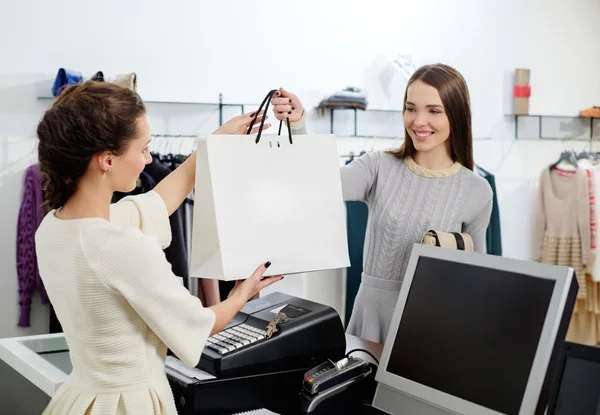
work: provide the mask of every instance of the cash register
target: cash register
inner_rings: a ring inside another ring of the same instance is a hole
[[[329,306],[278,292],[249,302],[222,331],[209,338],[196,368],[208,375],[202,380],[171,370],[167,372],[179,414],[214,413],[232,413],[265,407],[271,402],[280,398],[291,389],[296,389],[302,384],[306,371],[328,360],[337,361],[345,357],[346,342],[343,324],[337,312]]]
[[[214,375],[220,379],[271,371],[298,369],[315,366],[328,358],[345,356],[345,337],[343,325],[337,312],[331,307],[277,292],[249,302],[221,332],[210,337],[203,352],[198,368]]]

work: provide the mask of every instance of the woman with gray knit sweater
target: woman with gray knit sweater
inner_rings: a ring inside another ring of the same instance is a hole
[[[347,333],[378,343],[385,342],[413,244],[420,242],[422,235],[430,229],[447,232],[464,232],[472,237],[476,251],[485,252],[485,235],[492,209],[492,190],[488,183],[474,171],[470,100],[467,84],[461,74],[447,65],[437,64],[420,67],[409,80],[405,94],[403,113],[405,132],[404,144],[398,149],[368,153],[341,168],[343,193],[345,201],[362,201],[367,203],[369,210],[364,249],[362,281],[356,297]],[[292,128],[298,134],[306,134],[305,111],[298,97],[281,88],[273,101],[273,110],[277,119],[290,118]]]

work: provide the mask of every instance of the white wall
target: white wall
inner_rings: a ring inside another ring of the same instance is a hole
[[[475,137],[492,139],[476,142],[476,162],[498,174],[505,255],[527,258],[529,250],[528,228],[538,170],[554,159],[564,144],[547,142],[511,142],[515,129],[510,114],[511,72],[515,67],[529,67],[532,71],[531,113],[575,115],[579,109],[600,104],[600,59],[595,42],[600,36],[600,3],[596,0],[508,0],[501,2],[473,0],[415,2],[407,1],[308,0],[297,2],[225,0],[208,2],[173,0],[169,3],[154,1],[102,2],[24,0],[0,5],[0,195],[0,262],[3,266],[0,300],[0,337],[46,331],[47,317],[45,307],[34,308],[33,327],[28,330],[16,329],[17,305],[14,238],[23,172],[32,159],[34,141],[20,138],[34,136],[35,124],[50,101],[36,100],[37,95],[49,95],[49,87],[59,67],[73,68],[89,76],[101,69],[108,75],[135,70],[139,78],[139,92],[149,100],[215,101],[221,92],[225,102],[259,103],[269,89],[283,86],[299,94],[308,108],[314,107],[323,97],[349,84],[369,89],[371,108],[398,108],[403,92],[403,78],[389,76],[389,60],[400,54],[412,55],[417,65],[438,61],[453,65],[463,73],[471,89]],[[214,107],[151,105],[150,110],[155,131],[186,134],[209,132],[218,125]],[[362,134],[398,134],[398,115],[360,114],[359,129]],[[340,142],[340,152],[398,145],[398,141],[372,141],[349,139]],[[336,134],[345,136],[352,131],[349,114],[336,114]],[[328,132],[330,119],[313,111],[310,116],[312,130]],[[562,134],[586,134],[563,120],[551,128]],[[326,289],[333,294],[344,289],[337,283]]]

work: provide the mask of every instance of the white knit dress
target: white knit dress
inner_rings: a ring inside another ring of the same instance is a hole
[[[126,414],[130,415],[177,414],[173,397],[165,372],[165,359],[168,346],[186,365],[195,366],[216,319],[212,310],[203,307],[198,298],[191,295],[172,272],[162,250],[169,245],[171,236],[167,209],[160,195],[153,191],[145,194],[126,198],[111,207],[111,222],[98,218],[63,220],[56,218],[53,211],[46,215],[36,234],[36,247],[40,274],[64,331],[74,371],[53,398],[43,414],[96,415]]]

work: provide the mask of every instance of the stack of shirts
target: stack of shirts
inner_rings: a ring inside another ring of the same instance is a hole
[[[329,97],[321,101],[318,108],[354,108],[364,110],[366,110],[368,102],[368,95],[366,91],[355,87],[349,87],[336,92]]]

